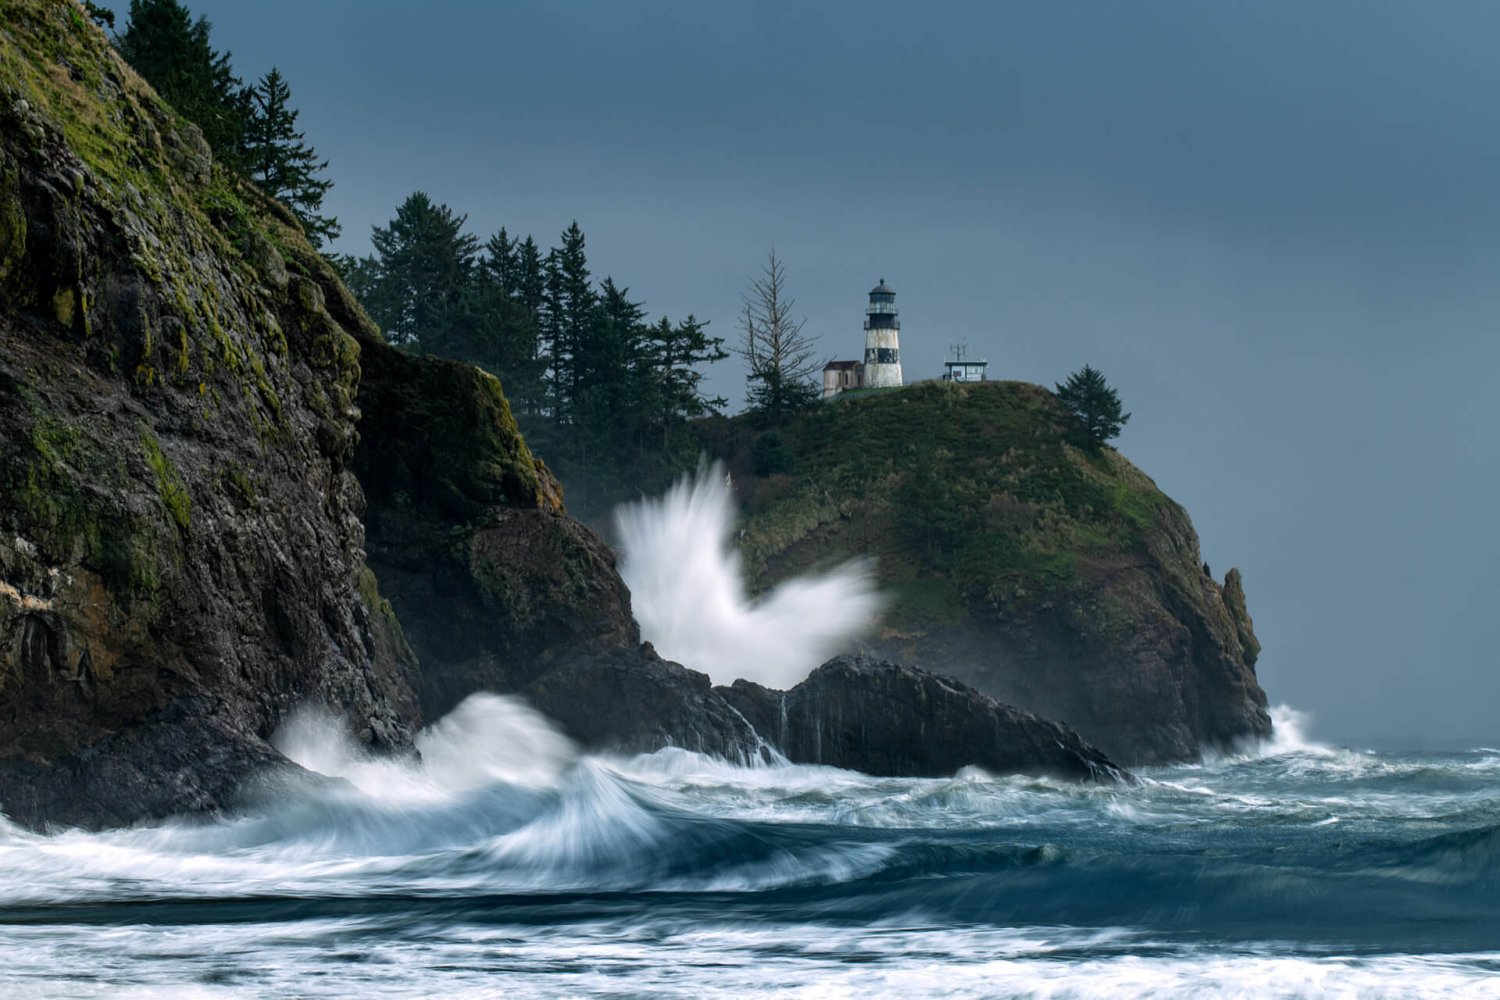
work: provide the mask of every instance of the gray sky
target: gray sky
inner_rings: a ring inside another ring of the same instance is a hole
[[[907,378],[938,373],[948,343],[965,340],[996,376],[1053,384],[1087,361],[1104,370],[1135,415],[1118,446],[1191,512],[1215,574],[1240,565],[1262,643],[1261,680],[1271,698],[1311,712],[1315,737],[1359,741],[1391,736],[1500,740],[1500,683],[1492,621],[1500,591],[1495,323],[1500,293],[1500,6],[1484,2],[1094,2],[1017,4],[368,2],[188,0],[247,79],[279,65],[313,144],[332,161],[329,206],[346,228],[337,250],[365,252],[370,231],[416,188],[468,215],[473,232],[533,233],[545,247],[575,217],[585,230],[595,273],[612,274],[658,315],[695,313],[731,339],[738,296],[773,242],[822,351],[849,358],[861,351],[864,292],[882,276],[898,290]],[[737,373],[724,364],[720,388],[737,392]]]

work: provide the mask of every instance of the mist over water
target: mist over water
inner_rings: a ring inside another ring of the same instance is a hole
[[[748,597],[741,559],[733,543],[735,532],[732,493],[722,466],[715,464],[679,481],[664,496],[623,506],[615,514],[622,551],[620,573],[631,592],[634,612],[643,636],[662,656],[708,674],[718,684],[744,678],[779,690],[791,687],[872,624],[882,604],[869,566],[854,563],[788,580],[757,600]]]

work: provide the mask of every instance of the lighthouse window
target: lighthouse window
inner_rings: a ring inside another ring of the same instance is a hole
[[[894,348],[867,348],[865,354],[865,364],[896,364],[899,360],[899,350]]]

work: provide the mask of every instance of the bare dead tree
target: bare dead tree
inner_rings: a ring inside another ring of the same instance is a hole
[[[752,280],[748,292],[742,297],[741,340],[737,353],[747,362],[748,395],[752,409],[771,414],[779,414],[816,402],[818,389],[811,376],[822,366],[812,340],[802,332],[806,320],[793,318],[794,300],[785,293],[785,267],[772,248],[760,274]]]

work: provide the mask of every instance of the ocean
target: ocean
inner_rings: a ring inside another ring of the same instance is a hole
[[[425,737],[423,763],[363,760],[329,721],[305,716],[280,741],[290,755],[349,784],[285,789],[234,816],[108,831],[32,833],[0,824],[0,996],[21,997],[807,997],[1500,997],[1500,747],[1406,755],[1322,746],[1302,739],[1287,712],[1278,713],[1278,741],[1200,764],[1140,769],[1137,784],[1087,785],[966,770],[948,778],[897,780],[814,766],[738,766],[675,749],[627,759],[580,755],[541,718],[513,700],[478,698]]]

